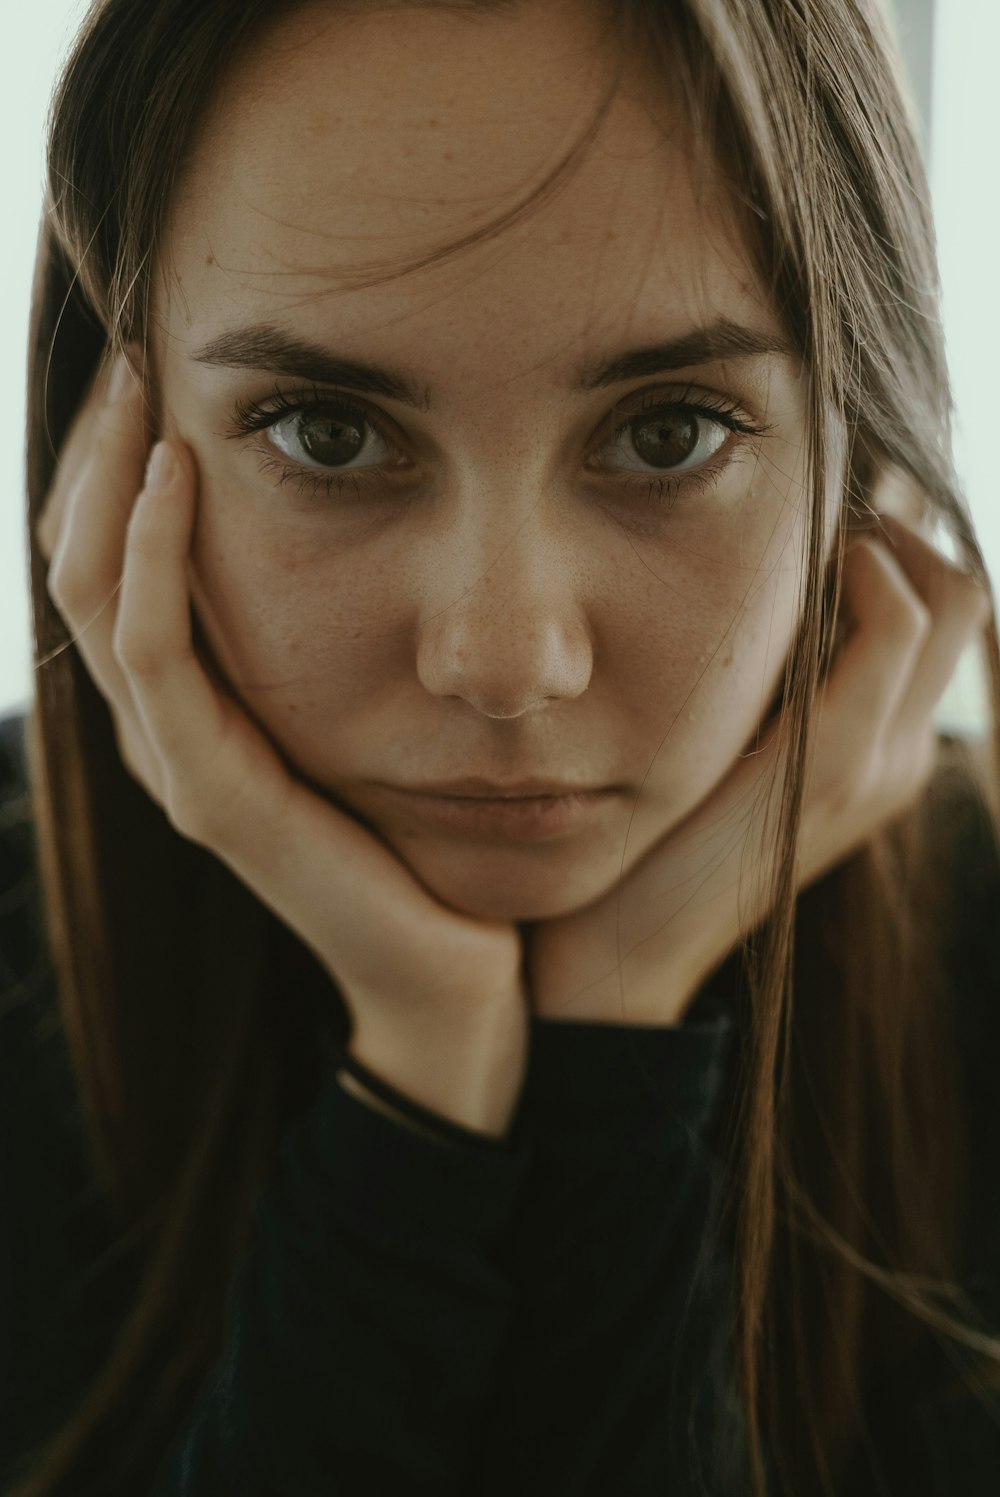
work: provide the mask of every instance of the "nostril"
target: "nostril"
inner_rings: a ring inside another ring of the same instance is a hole
[[[493,704],[489,706],[482,706],[478,708],[482,715],[490,719],[499,720],[505,720],[518,718],[535,709],[550,698],[544,697],[539,697],[521,706],[511,705],[505,707],[498,704]]]

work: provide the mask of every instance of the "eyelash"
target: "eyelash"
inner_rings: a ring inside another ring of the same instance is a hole
[[[238,399],[225,437],[240,441],[263,432],[290,415],[307,413],[318,408],[339,415],[363,415],[366,423],[387,443],[391,440],[364,401],[346,392],[323,390],[314,385],[305,390],[288,393],[275,384],[267,404]],[[668,413],[701,416],[749,439],[760,439],[774,428],[770,425],[752,421],[737,413],[740,408],[720,397],[699,396],[689,401],[690,386],[680,396],[665,400],[655,391],[647,392],[639,407],[628,414],[603,443],[605,447],[613,444],[644,416]],[[255,450],[261,455],[260,472],[276,474],[280,486],[290,485],[300,494],[332,496],[353,488],[358,499],[363,488],[386,477],[386,467],[325,472],[296,466],[259,443]],[[698,469],[654,478],[640,473],[630,479],[616,478],[615,482],[630,492],[645,489],[644,502],[669,508],[682,491],[708,489],[740,453],[743,443],[719,462],[718,457],[727,444]],[[628,470],[597,469],[603,472],[619,472]]]

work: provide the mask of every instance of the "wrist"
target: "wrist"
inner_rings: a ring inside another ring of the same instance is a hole
[[[359,1080],[348,1071],[342,1069],[335,1072],[335,1078],[344,1090],[356,1097],[372,1109],[385,1115],[414,1132],[438,1142],[446,1142],[442,1134],[423,1126],[407,1114],[400,1111],[363,1085]]]
[[[419,1118],[406,1117],[408,1123],[437,1137],[435,1122],[454,1126],[460,1139],[461,1129],[499,1142],[508,1133],[520,1094],[526,1067],[527,1009],[501,1018],[478,1013],[471,1027],[453,1021],[443,1031],[430,1033],[425,1025],[418,1034],[376,1033],[369,1027],[354,1030],[344,1054],[370,1074],[374,1081],[394,1091],[420,1112],[422,1108],[434,1116],[423,1130]],[[400,1110],[389,1097],[379,1097],[383,1111],[398,1117]],[[362,1076],[350,1077],[365,1093],[366,1101],[373,1091]]]

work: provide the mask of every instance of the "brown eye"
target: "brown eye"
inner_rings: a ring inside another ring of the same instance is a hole
[[[383,463],[391,453],[389,446],[360,410],[352,407],[313,406],[300,409],[273,423],[270,428],[270,440],[285,456],[302,465],[323,468],[363,467]]]
[[[618,457],[626,459],[621,466],[640,472],[657,471],[681,471],[707,462],[724,444],[730,432],[722,423],[690,408],[668,406],[632,418],[617,431],[610,445]],[[639,464],[627,460],[631,456],[638,456]]]
[[[635,449],[643,460],[655,466],[674,466],[685,461],[695,451],[698,441],[698,418],[693,416],[665,414],[644,421],[635,427],[633,439]]]

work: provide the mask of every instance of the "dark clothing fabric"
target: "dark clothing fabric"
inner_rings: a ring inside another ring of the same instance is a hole
[[[677,1027],[532,1021],[529,1069],[514,1125],[502,1147],[488,1147],[472,1133],[426,1138],[367,1105],[335,1080],[338,1047],[326,1036],[322,1087],[283,1135],[278,1169],[257,1197],[254,1232],[228,1288],[225,1349],[203,1383],[147,1497],[381,1497],[648,1497],[747,1497],[746,1432],[735,1391],[728,1332],[733,1310],[733,1253],[716,1223],[723,1178],[717,1138],[740,1038],[734,1005],[710,982]],[[108,1258],[107,1220],[86,1153],[40,918],[21,716],[0,722],[0,1492],[25,1469],[30,1451],[78,1405],[128,1304],[129,1274]],[[978,1141],[969,1288],[1000,1331],[1000,1223],[996,1206],[997,1090],[1000,876],[981,822],[971,816],[962,836],[969,922],[954,964]],[[1000,1473],[1000,1401],[945,1403],[938,1392],[953,1365],[944,1352],[918,1384],[889,1388],[872,1421],[885,1492],[913,1497],[987,1497]]]

